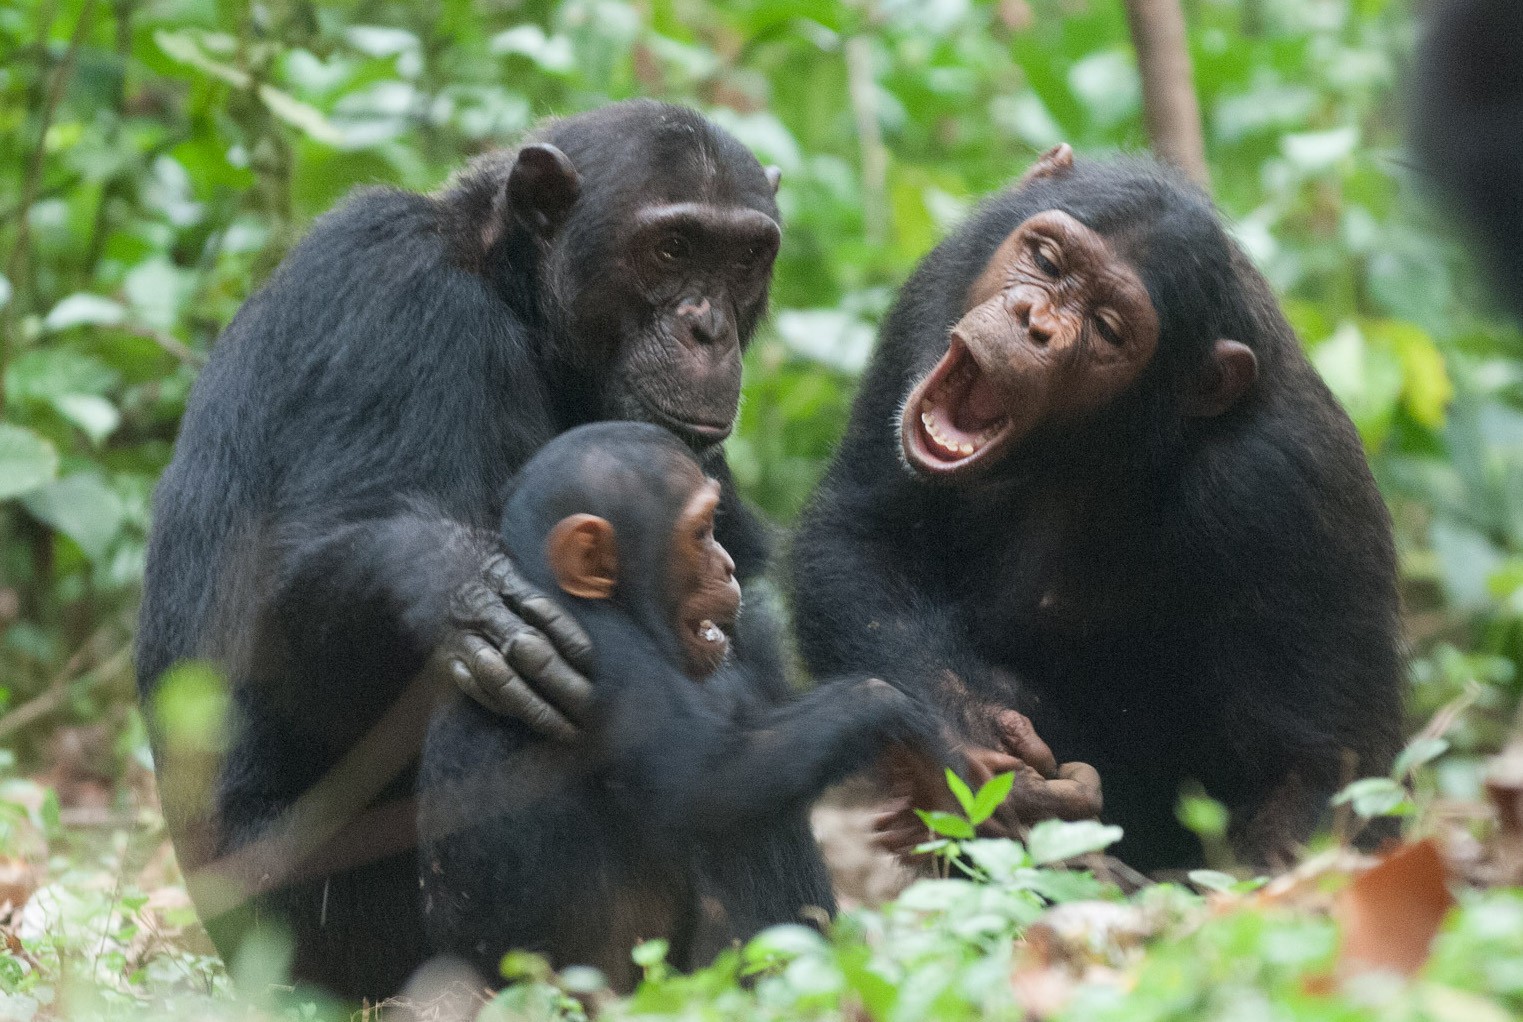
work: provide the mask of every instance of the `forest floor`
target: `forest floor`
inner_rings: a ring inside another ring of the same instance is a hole
[[[859,791],[824,803],[814,821],[841,891],[843,916],[827,938],[801,927],[780,928],[694,977],[666,972],[657,946],[636,950],[649,978],[631,999],[613,999],[585,969],[554,975],[530,958],[506,964],[523,981],[493,1001],[481,986],[450,974],[429,974],[403,1000],[360,1010],[357,1017],[442,1020],[460,1017],[574,1019],[585,1017],[904,1019],[1421,1019],[1439,1022],[1499,1022],[1523,1015],[1523,749],[1494,760],[1486,802],[1420,801],[1402,804],[1408,838],[1376,857],[1324,840],[1296,868],[1267,879],[1204,869],[1180,884],[1125,885],[1099,852],[1114,837],[1097,824],[1043,825],[1025,842],[960,841],[943,851],[942,877],[918,880],[865,843],[868,810]],[[110,1018],[343,1018],[351,1009],[290,996],[278,948],[239,963],[239,994],[199,925],[174,861],[148,770],[139,764],[114,780],[87,768],[91,730],[59,730],[54,768],[40,776],[0,775],[0,1021]],[[1348,799],[1347,812],[1390,809],[1376,784]],[[1409,770],[1443,750],[1414,743]]]

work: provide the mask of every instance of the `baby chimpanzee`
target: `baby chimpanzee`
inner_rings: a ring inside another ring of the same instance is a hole
[[[573,429],[548,442],[518,475],[505,506],[502,532],[509,552],[528,580],[563,599],[593,641],[599,720],[578,745],[547,739],[458,695],[436,714],[425,745],[420,796],[421,872],[427,933],[437,950],[463,957],[491,977],[510,948],[543,952],[554,965],[590,964],[602,970],[616,989],[634,985],[630,947],[652,937],[670,941],[669,962],[683,968],[704,964],[715,952],[769,924],[801,920],[795,874],[815,862],[806,834],[797,857],[774,854],[789,842],[764,842],[772,851],[745,869],[733,868],[762,830],[785,827],[824,787],[862,766],[891,743],[933,747],[930,726],[916,702],[879,680],[837,681],[782,706],[738,708],[723,696],[728,646],[740,600],[731,559],[712,534],[719,489],[676,438],[658,426],[601,422]]]

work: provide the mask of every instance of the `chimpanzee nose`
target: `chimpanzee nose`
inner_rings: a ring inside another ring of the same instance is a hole
[[[1036,298],[1028,294],[1018,292],[1013,297],[1009,310],[1026,333],[1029,341],[1039,347],[1044,347],[1052,340],[1053,330],[1046,314],[1047,310],[1045,306],[1038,311]]]
[[[688,328],[694,341],[700,344],[709,345],[725,339],[729,334],[729,325],[724,312],[710,301],[708,297],[704,297],[696,302],[686,301],[677,308],[677,316]]]

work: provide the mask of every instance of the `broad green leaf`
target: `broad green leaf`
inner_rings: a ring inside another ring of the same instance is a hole
[[[1388,777],[1372,777],[1354,781],[1333,797],[1333,804],[1350,804],[1357,814],[1366,819],[1389,815],[1404,815],[1409,809],[1406,790],[1402,785]]]
[[[120,303],[102,296],[88,293],[78,293],[69,296],[57,303],[43,319],[43,327],[46,332],[57,332],[78,326],[118,326],[126,319],[126,311]]]
[[[945,774],[946,780],[949,788],[966,815],[972,816],[974,797],[968,785],[950,768],[945,768]]]
[[[84,354],[69,346],[51,346],[29,350],[20,354],[7,369],[5,380],[7,397],[13,400],[28,400],[50,403],[67,394],[84,394],[101,395],[117,384],[120,378],[119,372],[98,358]]]
[[[74,540],[91,560],[98,561],[104,557],[124,520],[126,510],[119,496],[94,474],[79,473],[30,491],[23,499],[24,505],[34,517]]]
[[[313,140],[331,145],[336,145],[345,141],[345,135],[317,109],[267,84],[261,84],[258,90],[259,97],[273,114],[304,132]]]
[[[1033,827],[1027,837],[1026,845],[1032,859],[1037,865],[1048,865],[1086,854],[1103,850],[1121,839],[1123,832],[1119,826],[1108,825],[1092,820],[1070,822],[1058,820],[1046,820]]]
[[[1421,737],[1410,742],[1397,758],[1389,775],[1398,781],[1406,777],[1414,770],[1435,760],[1449,749],[1449,742],[1441,737]]]
[[[523,24],[493,36],[488,45],[491,52],[499,54],[514,54],[526,57],[544,69],[556,73],[565,73],[575,67],[575,57],[569,40],[563,36],[548,36],[540,26],[532,24]]]
[[[967,810],[970,819],[976,826],[989,819],[1009,794],[1013,786],[1014,772],[995,775],[981,787],[973,801],[972,807]]]
[[[1184,827],[1201,838],[1218,839],[1225,835],[1229,822],[1227,810],[1222,804],[1201,793],[1182,795],[1176,811],[1176,817]]]
[[[940,811],[925,811],[916,809],[916,813],[932,832],[956,839],[963,840],[975,837],[974,827],[963,817]]]
[[[56,477],[59,465],[58,453],[50,442],[28,429],[0,421],[0,501],[25,494],[49,482]]]
[[[631,952],[631,958],[636,964],[646,968],[651,968],[659,965],[664,962],[669,949],[669,942],[663,939],[651,939],[643,942],[635,946]]]
[[[111,402],[97,395],[72,393],[58,396],[53,403],[58,412],[85,433],[97,445],[117,429],[121,420],[120,412]]]
[[[219,753],[225,750],[229,736],[231,700],[226,682],[219,671],[208,662],[185,661],[176,664],[164,675],[154,690],[152,711],[169,749],[187,752]]]
[[[1281,139],[1281,149],[1289,161],[1305,172],[1314,173],[1328,170],[1352,154],[1359,140],[1359,130],[1355,125],[1326,131],[1289,134]]]
[[[975,839],[965,841],[960,847],[962,851],[995,882],[1005,882],[1014,877],[1017,871],[1029,867],[1032,863],[1022,843],[1006,839]]]

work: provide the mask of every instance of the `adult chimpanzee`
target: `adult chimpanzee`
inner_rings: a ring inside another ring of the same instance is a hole
[[[862,385],[844,443],[800,523],[791,563],[801,653],[815,673],[867,672],[937,700],[982,758],[997,745],[998,710],[1024,713],[1060,759],[1094,764],[1105,783],[1104,816],[1126,828],[1119,856],[1141,869],[1182,866],[1200,858],[1198,844],[1174,819],[1181,785],[1195,779],[1231,810],[1233,842],[1253,862],[1276,859],[1306,835],[1349,772],[1384,771],[1399,741],[1402,674],[1395,567],[1389,520],[1354,429],[1307,361],[1264,280],[1225,233],[1207,197],[1148,161],[1079,162],[1059,146],[927,257],[900,295]],[[1013,815],[1076,815],[1099,804],[1091,773],[1075,770],[1085,789],[1035,803],[1018,787]],[[1031,782],[1054,762],[1005,760]],[[886,844],[910,841],[903,817],[885,825]]]
[[[601,423],[576,428],[549,442],[515,477],[504,515],[505,548],[528,581],[561,597],[592,639],[598,713],[580,744],[544,738],[460,695],[439,711],[428,734],[420,775],[421,880],[428,931],[439,950],[460,956],[493,977],[505,952],[517,948],[545,952],[555,965],[596,964],[620,990],[636,981],[630,950],[641,939],[664,937],[679,968],[703,964],[718,950],[770,924],[801,920],[794,861],[747,851],[754,832],[806,807],[824,788],[897,741],[928,745],[929,720],[922,706],[881,681],[831,682],[784,706],[737,706],[719,669],[741,597],[730,559],[712,531],[721,490],[670,432],[645,424]],[[755,868],[740,887],[735,870],[712,871],[715,852],[756,856]]]
[[[234,710],[231,746],[210,795],[177,777],[167,736],[155,733],[171,831],[218,949],[230,956],[251,922],[276,922],[295,936],[294,976],[355,998],[391,994],[426,953],[417,898],[412,797],[430,678],[452,679],[486,704],[569,735],[589,701],[587,641],[573,622],[518,577],[495,536],[503,484],[545,441],[576,424],[608,417],[660,422],[688,442],[725,489],[720,530],[744,581],[760,572],[768,545],[762,527],[736,500],[718,444],[730,432],[738,401],[742,351],[764,310],[779,236],[775,170],[766,170],[733,138],[688,109],[634,101],[545,125],[517,150],[482,157],[441,192],[427,196],[389,189],[364,190],[320,220],[228,327],[192,394],[174,457],[157,493],[136,662],[142,695],[151,701],[161,674],[182,657],[211,658],[228,673]],[[768,622],[748,615],[736,645],[741,674],[761,692],[784,692]]]

